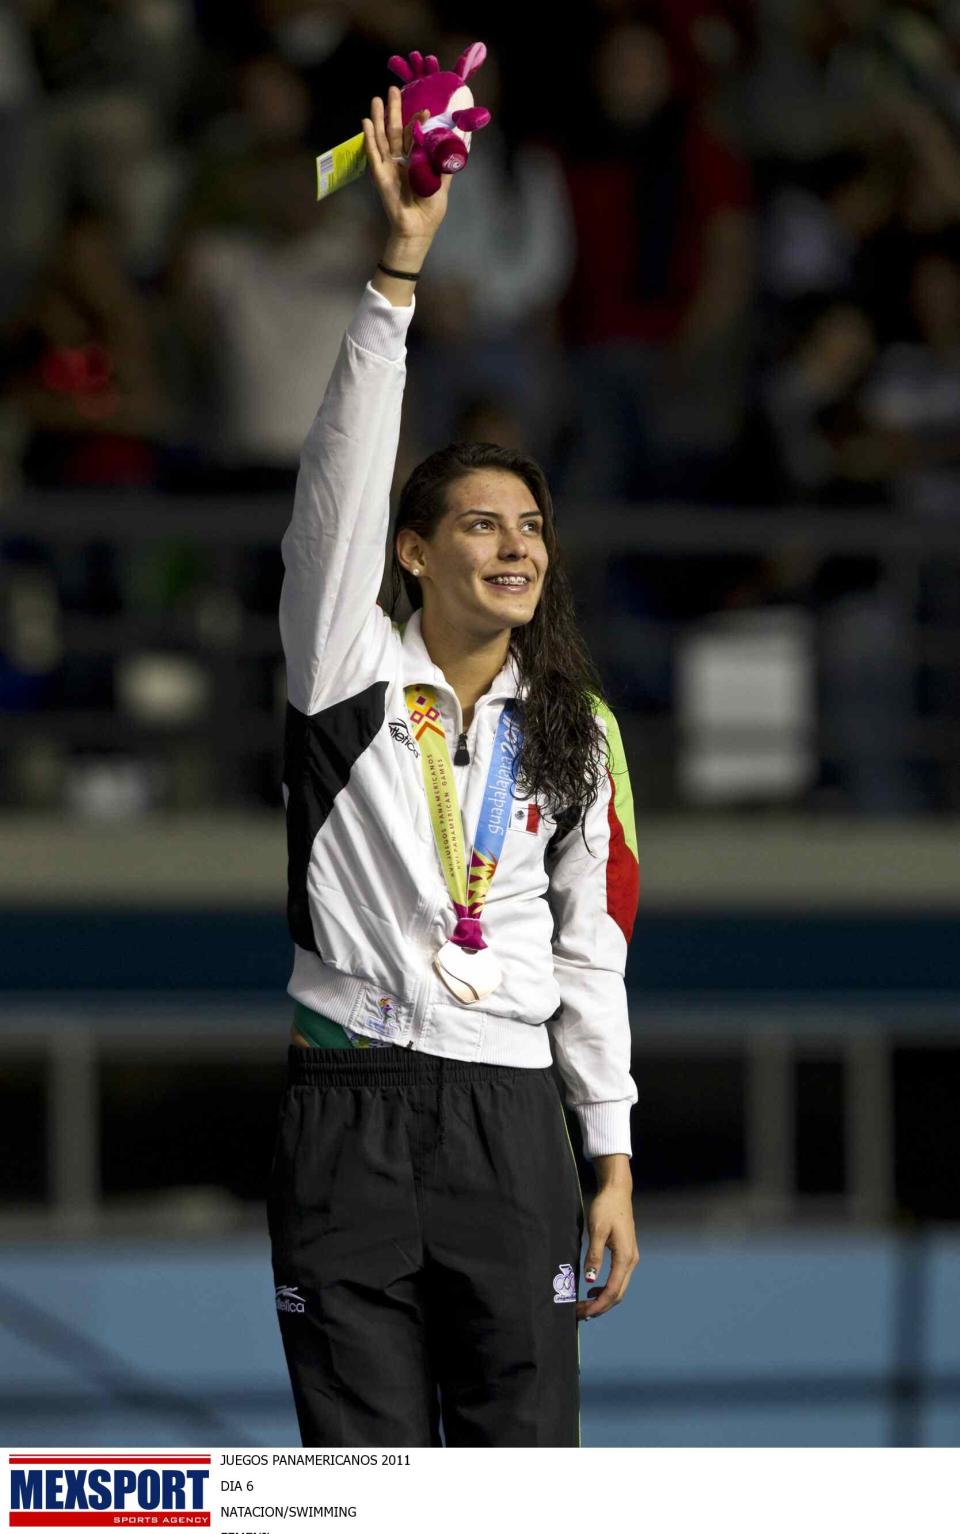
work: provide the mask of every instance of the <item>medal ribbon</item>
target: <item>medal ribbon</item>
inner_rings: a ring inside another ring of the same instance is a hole
[[[513,699],[503,706],[498,723],[468,875],[464,851],[461,817],[452,764],[441,716],[432,687],[412,683],[404,691],[414,735],[421,752],[421,764],[436,846],[446,882],[458,920],[449,941],[465,948],[486,949],[479,918],[499,860],[513,798],[521,736]]]

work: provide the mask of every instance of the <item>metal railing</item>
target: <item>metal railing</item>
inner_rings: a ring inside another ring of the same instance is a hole
[[[742,1122],[746,1172],[742,1180],[718,1182],[705,1154],[701,1178],[682,1193],[644,1189],[641,1153],[636,1195],[648,1222],[773,1227],[819,1220],[876,1229],[896,1222],[892,1051],[897,1047],[960,1043],[960,1009],[954,997],[763,998],[747,995],[715,999],[631,1000],[635,1076],[645,1079],[644,1056],[676,1057],[678,1064],[716,1056],[740,1061],[744,1081]],[[0,1068],[14,1060],[41,1062],[46,1115],[46,1201],[0,1210],[0,1228],[7,1234],[99,1235],[108,1232],[190,1234],[196,1207],[171,1200],[105,1200],[101,1184],[101,1074],[104,1062],[176,1062],[185,1073],[204,1060],[280,1068],[285,1054],[288,1007],[285,998],[215,997],[178,993],[113,996],[84,993],[75,998],[39,994],[7,996],[0,1010]],[[797,1189],[795,1063],[810,1059],[839,1063],[846,1083],[843,1123],[845,1186],[834,1196],[805,1195]],[[225,1193],[219,1202],[214,1191],[204,1228],[241,1229],[251,1212]]]
[[[25,541],[57,558],[84,545],[106,543],[117,551],[121,569],[135,552],[186,543],[203,555],[201,585],[182,607],[148,613],[126,604],[113,615],[64,611],[57,618],[61,646],[74,660],[125,657],[138,650],[186,653],[201,667],[209,685],[209,706],[178,722],[151,722],[116,708],[54,707],[5,714],[2,728],[9,752],[32,740],[55,740],[68,750],[105,749],[161,758],[181,747],[199,750],[210,765],[208,794],[219,806],[250,802],[246,767],[255,756],[268,760],[267,779],[279,781],[283,692],[282,657],[276,613],[245,608],[240,596],[251,558],[274,566],[267,588],[278,592],[282,571],[278,545],[291,513],[286,496],[167,498],[152,494],[54,492],[23,495],[3,509],[1,538]],[[608,502],[558,507],[559,530],[585,631],[603,669],[615,658],[620,682],[631,669],[626,647],[642,646],[647,635],[668,651],[690,631],[691,623],[619,613],[609,597],[610,570],[619,557],[747,554],[814,562],[835,555],[875,558],[904,631],[898,639],[912,666],[952,671],[960,646],[960,611],[941,613],[937,623],[922,618],[918,603],[924,572],[960,562],[960,524],[923,519],[898,512],[784,507],[756,509]],[[642,774],[634,791],[641,805],[662,795],[655,808],[683,801],[671,771],[686,728],[676,713],[649,711],[627,697],[615,701],[627,749],[662,767],[670,786],[652,787]],[[960,771],[960,718],[950,705],[939,713],[912,711],[900,721],[898,751],[912,762]],[[793,726],[794,744],[809,743],[820,759],[839,760],[849,748],[848,731],[823,711],[812,723]],[[720,723],[712,736],[719,745],[760,749],[784,741],[784,730]],[[261,666],[256,685],[248,673]]]

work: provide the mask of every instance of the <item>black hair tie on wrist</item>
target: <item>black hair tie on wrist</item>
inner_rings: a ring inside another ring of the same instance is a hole
[[[420,273],[410,273],[401,271],[387,267],[382,262],[378,261],[377,264],[378,268],[386,274],[398,278],[415,281],[419,278]]]

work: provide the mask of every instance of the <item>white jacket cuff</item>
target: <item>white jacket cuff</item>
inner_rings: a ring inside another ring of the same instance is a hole
[[[372,282],[368,281],[354,314],[347,327],[347,333],[356,344],[366,350],[393,361],[403,360],[406,348],[406,335],[415,310],[416,301],[413,295],[409,306],[396,307],[372,286]]]
[[[630,1100],[587,1103],[574,1106],[581,1129],[583,1152],[586,1159],[609,1154],[632,1154],[630,1130],[630,1115],[632,1104]]]

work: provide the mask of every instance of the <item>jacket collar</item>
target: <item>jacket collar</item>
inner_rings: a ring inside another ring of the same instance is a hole
[[[421,628],[422,609],[416,609],[405,624],[399,625],[403,650],[401,680],[402,686],[424,682],[446,689],[449,693],[454,691],[442,671],[431,658],[422,637]],[[492,682],[482,701],[489,702],[518,696],[518,676],[515,659],[508,654],[507,660]],[[521,699],[527,695],[528,683],[519,692]]]

